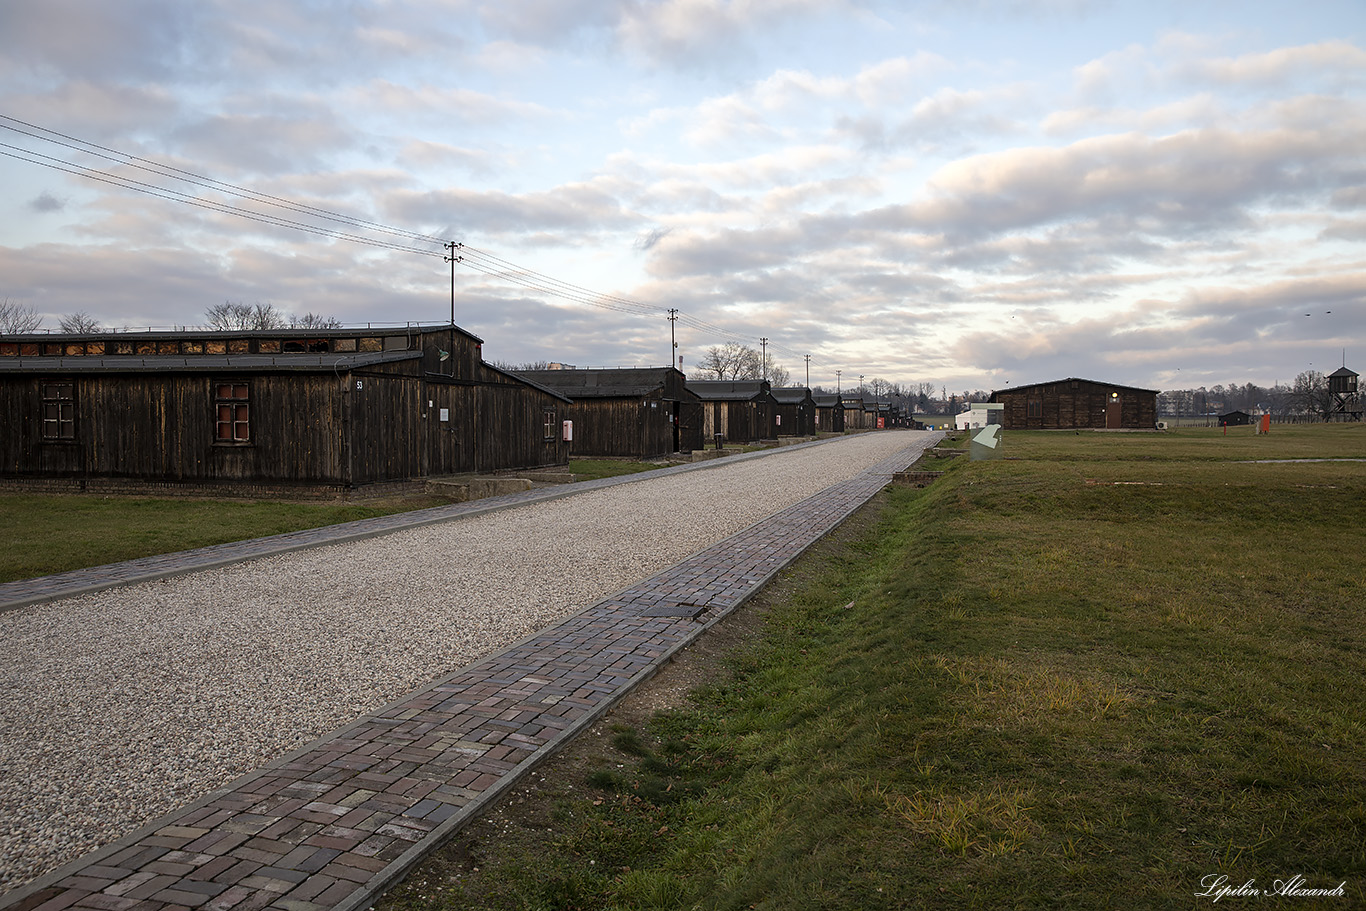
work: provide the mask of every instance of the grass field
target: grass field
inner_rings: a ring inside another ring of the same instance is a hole
[[[660,468],[660,464],[643,461],[616,459],[572,459],[569,464],[569,470],[577,480],[593,480],[601,478],[614,477],[648,471]]]
[[[1166,434],[1007,433],[1005,461],[941,460],[945,475],[925,490],[891,489],[873,531],[797,573],[806,580],[769,611],[762,632],[732,655],[729,671],[694,693],[686,706],[616,732],[613,751],[579,781],[545,783],[556,799],[543,831],[515,843],[481,845],[477,856],[437,856],[385,901],[386,909],[485,908],[565,909],[1184,908],[1213,905],[1217,886],[1341,890],[1340,897],[1224,896],[1216,907],[1366,907],[1366,462],[1255,463],[1247,459],[1366,457],[1366,427],[1284,427],[1264,437],[1195,429]]]
[[[34,494],[0,494],[0,583],[79,568],[321,526],[438,505],[448,501],[437,498],[417,498],[376,502],[363,505],[252,501],[220,501]]]
[[[125,560],[442,505],[450,501],[443,498],[419,496],[347,504],[270,501],[203,500],[34,494],[0,494],[0,583]],[[568,469],[582,480],[631,474],[660,467],[652,463],[620,460],[573,460]]]

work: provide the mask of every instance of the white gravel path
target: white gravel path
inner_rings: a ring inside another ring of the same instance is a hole
[[[817,446],[631,484],[356,542],[327,546],[35,606],[0,615],[0,890],[22,884],[400,696],[680,561],[687,556],[930,435],[894,432],[865,434]]]

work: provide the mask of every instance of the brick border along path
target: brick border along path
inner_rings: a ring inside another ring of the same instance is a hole
[[[360,911],[543,759],[593,721],[676,652],[752,595],[772,576],[874,495],[941,435],[927,435],[848,481],[836,484],[498,654],[450,675],[0,899],[5,911],[100,909],[104,911],[259,911]]]

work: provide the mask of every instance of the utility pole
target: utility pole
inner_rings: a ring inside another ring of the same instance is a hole
[[[678,345],[675,339],[675,327],[678,312],[678,308],[669,308],[667,318],[671,324],[670,328],[671,336],[671,353],[670,363],[673,367],[678,360],[677,351]]]
[[[455,252],[463,247],[463,243],[451,241],[443,246],[451,252],[444,259],[451,264],[450,293],[450,351],[447,356],[451,363],[451,377],[456,376],[455,337],[456,326],[455,321],[455,265],[464,258]]]
[[[768,339],[765,337],[761,337],[761,379],[766,381],[766,369],[767,365],[766,346]]]
[[[806,376],[805,386],[809,389],[810,385],[809,376],[809,367],[811,356],[810,354],[804,355]]]
[[[449,255],[444,257],[445,261],[451,264],[450,296],[451,304],[451,312],[450,323],[453,328],[455,325],[455,265],[462,261],[463,257],[457,255],[455,251],[463,247],[463,243],[455,242],[449,242],[443,246],[450,251]]]

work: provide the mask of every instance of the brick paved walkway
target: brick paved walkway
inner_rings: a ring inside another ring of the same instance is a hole
[[[532,637],[391,704],[0,900],[6,911],[209,909],[213,911],[361,910],[537,763],[593,721],[668,658],[759,589],[768,579],[870,498],[939,436],[925,435],[903,451]]]

